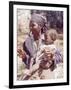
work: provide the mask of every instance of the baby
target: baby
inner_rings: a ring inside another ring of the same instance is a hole
[[[49,59],[51,63],[52,62],[51,66],[49,68],[52,71],[54,72],[55,75],[54,75],[54,78],[57,78],[60,75],[58,74],[58,69],[60,64],[63,62],[63,57],[60,50],[54,43],[57,38],[58,35],[57,33],[56,30],[52,29],[47,31],[44,36],[45,37],[45,39],[42,46],[41,46],[41,51],[46,51],[49,50],[50,54],[52,54],[53,57],[52,57],[52,59]],[[45,75],[44,72],[43,73],[41,76],[43,75],[43,77],[47,77],[48,75]],[[46,66],[46,65],[42,65],[42,66]],[[47,72],[47,70],[45,70],[45,72]],[[60,72],[63,72],[60,70]],[[42,62],[43,60],[41,60]],[[45,54],[44,57],[45,57]],[[47,54],[47,53],[46,54]],[[49,58],[49,57],[48,57]],[[49,65],[48,65],[49,66]],[[44,71],[44,70],[43,70]],[[54,70],[54,71],[53,70]],[[57,71],[57,72],[56,72]],[[52,76],[52,75],[51,75]],[[52,78],[53,78],[53,77]]]
[[[55,29],[51,29],[47,31],[46,31],[44,35],[44,39],[45,38],[42,46],[41,47],[41,52],[47,48],[49,49],[54,56],[55,60],[55,62],[56,64],[62,62],[63,59],[62,56],[60,49],[53,43],[56,41],[58,34]]]

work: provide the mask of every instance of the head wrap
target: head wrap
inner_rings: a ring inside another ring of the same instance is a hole
[[[45,17],[40,14],[32,14],[31,19],[32,22],[36,22],[37,24],[41,26],[42,29],[46,29],[47,22],[46,17]]]

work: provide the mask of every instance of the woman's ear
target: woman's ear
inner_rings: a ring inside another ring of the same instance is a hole
[[[41,27],[39,24],[38,27],[39,33],[40,33],[42,28]]]

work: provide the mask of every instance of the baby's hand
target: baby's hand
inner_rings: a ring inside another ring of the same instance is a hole
[[[48,53],[47,56],[48,60],[52,60],[53,58],[53,54],[52,53]]]

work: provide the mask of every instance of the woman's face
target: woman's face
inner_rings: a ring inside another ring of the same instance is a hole
[[[30,30],[31,31],[33,35],[35,40],[38,40],[40,38],[41,28],[36,22],[31,22],[30,20],[30,26],[29,24]]]

